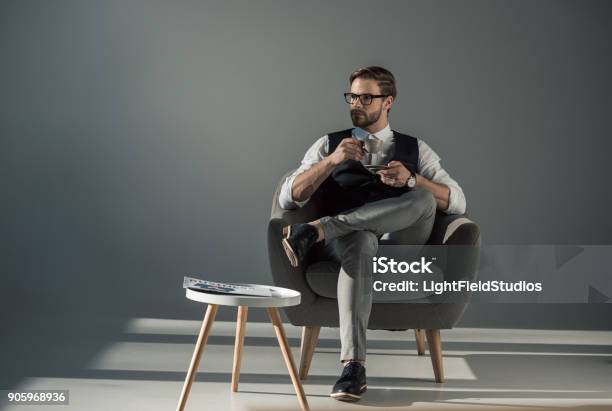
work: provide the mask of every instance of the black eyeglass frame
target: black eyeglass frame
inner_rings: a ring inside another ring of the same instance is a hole
[[[372,102],[374,98],[384,98],[389,96],[391,95],[387,94],[373,95],[368,93],[364,94],[356,94],[348,92],[344,93],[344,97],[347,104],[352,104],[355,100],[357,97],[363,105],[370,105]],[[369,102],[366,103],[362,98],[367,96],[371,97],[370,98]]]

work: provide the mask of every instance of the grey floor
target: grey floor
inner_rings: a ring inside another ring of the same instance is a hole
[[[446,383],[435,384],[429,356],[416,356],[413,332],[370,331],[367,368],[369,388],[359,403],[350,404],[334,401],[327,396],[340,371],[338,329],[323,329],[308,379],[303,384],[312,410],[393,408],[397,410],[548,409],[612,410],[612,331],[584,331],[456,328],[442,331]],[[2,338],[0,389],[66,389],[70,391],[70,405],[56,409],[85,410],[175,410],[200,323],[195,321],[142,318],[120,319],[74,315],[55,318],[48,313],[24,322],[15,317],[6,324]],[[298,405],[270,323],[248,323],[239,393],[230,393],[230,384],[234,337],[234,323],[218,321],[214,324],[186,410],[298,410]],[[299,329],[286,324],[286,329],[296,360],[299,353]],[[44,406],[28,407],[3,404],[0,409],[20,411],[44,409]]]

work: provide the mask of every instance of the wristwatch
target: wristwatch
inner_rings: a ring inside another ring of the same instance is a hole
[[[414,188],[416,184],[416,174],[409,170],[411,174],[409,178],[408,178],[406,182],[406,186],[409,188]]]

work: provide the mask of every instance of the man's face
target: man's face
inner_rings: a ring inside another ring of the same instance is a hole
[[[386,115],[386,111],[385,102],[389,97],[385,98],[373,98],[370,105],[363,105],[359,99],[355,99],[350,105],[350,113],[352,122],[355,127],[365,128],[375,123],[380,119],[381,115]],[[352,83],[350,92],[357,95],[365,94],[378,95],[382,94],[376,80],[356,78]]]

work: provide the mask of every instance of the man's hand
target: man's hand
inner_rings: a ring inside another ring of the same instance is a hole
[[[354,138],[344,138],[334,151],[323,159],[305,171],[297,175],[293,182],[292,189],[292,196],[295,201],[304,201],[311,197],[322,183],[332,172],[336,166],[349,159],[360,161],[364,158],[364,153],[361,147],[361,142]]]
[[[381,181],[385,184],[394,187],[401,187],[405,186],[408,179],[411,175],[411,173],[401,162],[397,161],[391,161],[386,168],[377,172],[377,174],[381,176]]]
[[[354,138],[344,138],[337,147],[332,154],[328,156],[330,162],[335,166],[340,164],[349,159],[360,161],[364,158],[364,153],[360,141]]]

